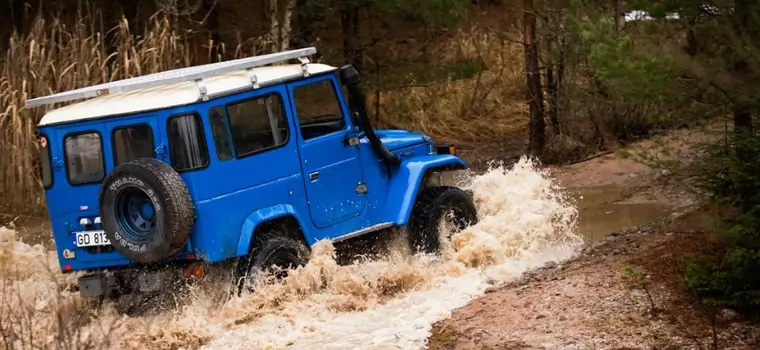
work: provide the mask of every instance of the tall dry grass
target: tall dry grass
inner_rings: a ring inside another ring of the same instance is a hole
[[[447,40],[436,47],[435,54],[441,61],[481,60],[483,68],[471,79],[445,80],[419,86],[404,87],[380,94],[381,123],[427,132],[436,139],[444,139],[468,148],[477,148],[484,145],[522,149],[525,139],[514,136],[523,134],[527,136],[528,113],[527,108],[523,64],[523,48],[521,44],[506,37],[503,30],[475,24],[461,27]],[[370,103],[376,103],[376,96],[371,95]]]

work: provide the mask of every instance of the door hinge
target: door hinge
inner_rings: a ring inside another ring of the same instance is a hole
[[[360,181],[356,187],[356,192],[359,194],[366,194],[367,192],[367,187],[365,183]]]
[[[157,157],[162,159],[165,158],[165,147],[163,144],[159,144],[155,149],[155,153]]]
[[[54,157],[52,161],[53,167],[53,169],[58,170],[62,169],[64,166],[64,162],[60,158]]]

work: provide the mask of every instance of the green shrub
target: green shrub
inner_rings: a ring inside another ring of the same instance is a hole
[[[706,148],[706,157],[697,169],[696,177],[698,185],[712,194],[714,201],[719,204],[742,209],[738,215],[723,219],[719,234],[725,248],[709,256],[688,255],[684,257],[685,274],[684,281],[687,287],[695,291],[697,295],[710,304],[735,308],[739,310],[756,312],[760,310],[760,195],[760,151],[760,138],[753,135],[740,137],[732,134],[723,146]]]

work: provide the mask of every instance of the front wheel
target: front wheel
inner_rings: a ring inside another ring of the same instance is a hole
[[[439,253],[441,249],[441,238],[449,239],[454,234],[478,222],[477,211],[470,195],[458,188],[446,186],[438,186],[424,189],[418,196],[409,224],[409,245],[414,253]],[[443,223],[451,223],[454,227],[444,228],[447,232],[441,232]]]

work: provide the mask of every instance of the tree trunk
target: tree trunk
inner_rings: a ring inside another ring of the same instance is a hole
[[[565,127],[560,122],[559,117],[563,108],[563,104],[560,98],[562,94],[563,84],[565,72],[565,58],[564,51],[565,37],[566,33],[563,24],[563,4],[555,3],[550,5],[548,3],[545,10],[548,30],[543,40],[545,43],[546,51],[546,80],[548,116],[554,136],[561,135],[566,133]]]
[[[269,30],[270,46],[270,52],[278,52],[280,45],[279,46],[280,33],[280,25],[278,13],[278,0],[267,0],[267,13],[269,21],[270,26]]]
[[[739,86],[738,90],[740,95],[735,98],[734,114],[733,123],[734,121],[735,132],[750,134],[753,132],[751,107],[746,100],[749,87],[747,78],[752,76],[754,72],[753,73],[746,58],[751,56],[743,46],[735,47],[733,70],[733,75]],[[753,6],[756,1],[750,0],[735,0],[734,34],[740,43],[751,42],[754,38],[754,30],[750,21],[752,10],[757,6]]]
[[[104,34],[104,49],[107,56],[111,58],[106,60],[106,65],[109,65],[120,58],[113,54],[118,53],[118,48],[120,40],[123,40],[120,35],[122,31],[118,30],[109,30],[112,28],[120,24],[122,12],[119,6],[115,6],[109,2],[104,0],[97,1],[97,8],[100,13],[100,27]],[[128,70],[128,67],[123,68]]]
[[[533,0],[524,0],[524,11],[523,40],[525,56],[525,63],[526,79],[528,90],[528,97],[530,112],[529,151],[534,156],[540,156],[543,151],[546,142],[543,99],[543,94],[541,86],[541,78],[539,70],[538,57],[538,50],[535,42],[536,32],[536,20],[535,9]]]
[[[284,51],[290,49],[291,37],[292,29],[291,25],[292,15],[296,5],[296,0],[286,0],[286,2],[280,32],[280,51]]]
[[[745,146],[746,139],[753,136],[753,122],[752,107],[748,99],[752,96],[748,79],[753,73],[746,58],[751,56],[742,45],[734,48],[734,55],[733,74],[738,86],[737,90],[739,95],[734,98],[733,116],[734,130],[740,140],[735,146],[736,157],[741,162],[754,162],[752,151]],[[754,39],[755,34],[750,18],[753,8],[756,1],[750,0],[735,0],[734,34],[738,42],[743,43]],[[738,184],[738,189],[740,193],[742,212],[747,213],[757,205],[752,199],[757,188],[750,182]]]
[[[297,0],[295,10],[295,29],[292,33],[292,41],[295,46],[300,47],[304,47],[315,46],[317,41],[315,32],[325,21],[325,15],[328,10],[319,2],[308,2],[308,0]],[[315,59],[321,57],[321,51],[315,55]]]
[[[689,28],[687,32],[687,45],[686,50],[688,55],[692,57],[697,55],[700,51],[699,45],[694,27],[696,26],[696,18],[690,18],[688,21]]]
[[[566,60],[564,47],[565,41],[563,36],[558,43],[557,73],[556,80],[556,87],[553,98],[554,102],[555,110],[551,111],[551,112],[557,120],[558,133],[563,134],[562,130],[564,126],[559,121],[559,114],[565,108],[564,93],[563,93],[565,77],[565,60]]]
[[[6,0],[10,9],[9,14],[13,28],[13,30],[20,34],[23,34],[25,30],[25,25],[24,27],[26,16],[26,10],[25,12],[26,1],[20,0]]]
[[[560,127],[558,116],[559,112],[557,95],[558,91],[558,80],[556,76],[555,78],[553,64],[550,64],[547,68],[546,76],[547,92],[548,96],[549,118],[554,135],[561,135],[562,133]]]
[[[206,27],[209,32],[210,45],[209,50],[209,62],[219,62],[224,60],[224,45],[221,38],[221,24],[219,19],[218,10],[217,11],[219,5],[217,0],[202,0],[202,14],[204,14],[206,22]]]
[[[752,120],[753,118],[750,104],[745,101],[746,96],[738,96],[734,102],[733,115],[734,130],[738,134],[742,134],[751,135],[753,132],[753,125]],[[746,77],[750,72],[746,61],[740,60],[734,64],[734,73],[737,78],[742,80],[742,77]]]
[[[363,52],[359,44],[359,40],[358,36],[359,32],[358,23],[358,19],[359,7],[349,2],[345,2],[341,11],[341,22],[343,38],[343,52],[345,62],[354,66],[359,72],[363,72]]]

